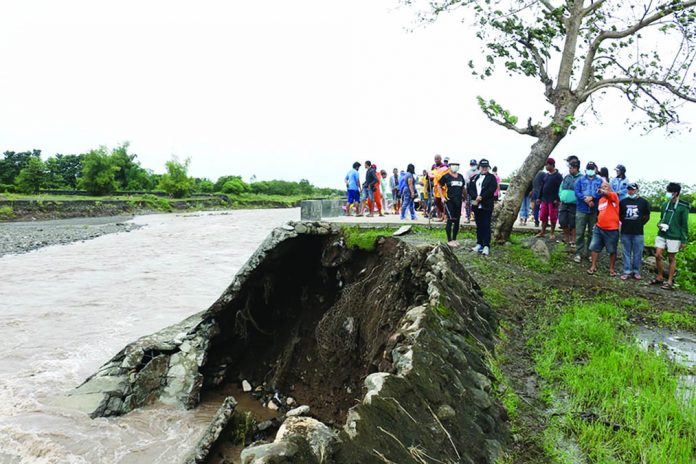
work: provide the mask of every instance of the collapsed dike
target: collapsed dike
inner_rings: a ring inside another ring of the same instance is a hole
[[[186,462],[301,463],[494,463],[510,440],[506,412],[492,390],[493,378],[485,359],[492,354],[497,318],[483,300],[480,288],[445,245],[414,246],[396,238],[379,238],[373,249],[349,248],[339,226],[324,223],[297,222],[275,229],[236,275],[232,283],[209,309],[127,346],[66,398],[67,403],[95,417],[120,415],[153,402],[195,409],[203,396],[247,381],[269,391],[290,392],[297,404],[309,406],[309,413],[285,417],[285,407],[264,434],[253,417],[236,408],[237,399],[228,397]],[[238,456],[225,456],[234,440],[247,447]]]

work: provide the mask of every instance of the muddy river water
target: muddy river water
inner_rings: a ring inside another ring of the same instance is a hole
[[[299,220],[299,209],[236,211],[222,214],[158,215],[136,217],[133,221],[145,226],[133,232],[107,235],[88,241],[48,247],[23,255],[8,255],[0,258],[0,463],[178,463],[194,444],[216,407],[213,403],[191,411],[154,407],[140,410],[119,418],[93,420],[80,413],[53,406],[53,399],[78,385],[130,341],[163,328],[208,307],[229,284],[239,268],[273,228],[289,220]]]

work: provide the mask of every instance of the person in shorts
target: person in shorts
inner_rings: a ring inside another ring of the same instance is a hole
[[[577,198],[575,194],[575,184],[580,175],[580,161],[577,159],[571,159],[568,163],[569,173],[563,179],[559,192],[560,205],[558,215],[559,225],[563,232],[563,242],[569,247],[574,248],[576,239],[575,228],[576,219]]]
[[[592,238],[589,248],[591,252],[591,266],[588,270],[588,274],[592,275],[596,273],[597,269],[597,262],[601,252],[605,247],[609,255],[609,275],[613,277],[617,276],[615,269],[616,258],[619,235],[619,212],[620,202],[617,194],[611,190],[610,182],[604,181],[601,185],[599,190],[598,213],[597,221],[593,229]]]
[[[676,272],[676,254],[685,247],[688,237],[688,226],[689,204],[679,200],[681,189],[681,185],[677,183],[669,183],[666,188],[666,202],[660,207],[661,215],[658,224],[658,234],[655,240],[657,273],[655,278],[651,280],[650,285],[661,285],[663,289],[671,290],[674,286],[674,276]],[[669,262],[668,281],[663,283],[663,257],[665,248],[667,251]]]
[[[345,178],[345,181],[347,189],[347,196],[346,215],[351,215],[351,207],[355,207],[356,215],[360,215],[360,183],[359,172],[360,164],[359,162],[355,162]]]

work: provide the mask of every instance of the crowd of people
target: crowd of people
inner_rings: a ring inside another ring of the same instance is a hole
[[[468,169],[462,173],[460,163],[435,154],[433,166],[429,169],[424,169],[421,175],[417,175],[414,164],[409,164],[405,171],[394,168],[390,176],[384,169],[380,170],[370,161],[365,161],[364,165],[365,170],[364,183],[360,181],[360,162],[355,162],[345,178],[348,198],[345,210],[347,215],[374,217],[374,215],[399,214],[402,220],[416,220],[417,210],[425,217],[446,223],[447,244],[452,247],[460,247],[457,240],[462,214],[468,224],[473,214],[477,232],[477,244],[472,250],[485,256],[490,253],[491,231],[491,219],[495,202],[500,196],[500,178],[497,174],[497,167],[491,169],[488,159],[470,160]]]
[[[562,242],[573,251],[575,263],[590,261],[589,274],[596,274],[598,258],[603,251],[609,254],[609,276],[617,276],[616,261],[619,239],[623,254],[622,280],[640,280],[644,245],[644,226],[649,221],[651,206],[640,194],[638,184],[627,179],[625,166],[620,164],[615,167],[615,177],[610,178],[607,167],[599,169],[593,161],[587,162],[583,175],[579,158],[570,155],[566,160],[568,172],[565,176],[560,173],[553,158],[548,157],[544,169],[537,173],[523,199],[519,215],[519,223],[526,226],[531,218],[540,229],[536,236],[556,240],[556,225],[563,231]],[[362,165],[357,161],[345,177],[348,199],[345,209],[347,215],[382,216],[386,214],[399,214],[401,220],[416,220],[417,210],[425,217],[446,223],[445,231],[448,245],[454,248],[461,246],[457,240],[462,215],[468,224],[473,216],[476,226],[476,244],[471,251],[489,256],[491,243],[491,218],[496,201],[500,198],[500,178],[487,159],[470,160],[468,169],[462,173],[460,163],[435,154],[433,165],[417,176],[414,164],[409,164],[405,170],[393,169],[391,175],[368,160]],[[649,283],[667,289],[673,289],[676,269],[676,254],[685,246],[688,236],[689,204],[680,201],[681,185],[670,182],[666,187],[666,199],[660,207],[659,231],[655,242],[657,274]],[[666,251],[669,266],[665,282],[663,265]],[[359,171],[363,165],[366,172],[362,183]]]
[[[610,178],[607,167],[599,169],[592,160],[585,165],[584,175],[580,172],[581,162],[575,155],[566,158],[569,173],[563,176],[559,173],[554,158],[548,158],[544,169],[537,173],[529,190],[524,198],[519,218],[520,224],[527,224],[531,212],[535,226],[540,227],[537,237],[545,237],[548,230],[550,239],[555,240],[555,230],[557,223],[563,232],[563,242],[575,252],[574,261],[581,264],[583,260],[590,260],[589,274],[596,274],[598,257],[605,249],[609,256],[609,276],[617,276],[616,261],[619,239],[621,243],[623,258],[622,280],[642,280],[641,270],[644,245],[644,227],[650,218],[651,207],[647,200],[641,197],[638,184],[627,180],[625,166],[620,164],[615,167],[615,177]],[[689,205],[679,199],[681,188],[680,184],[670,182],[665,189],[665,200],[660,206],[661,215],[658,224],[658,234],[655,242],[657,274],[649,283],[667,289],[673,289],[676,267],[676,255],[686,244],[688,237],[688,225]],[[665,250],[669,261],[668,280],[664,281],[663,263]]]

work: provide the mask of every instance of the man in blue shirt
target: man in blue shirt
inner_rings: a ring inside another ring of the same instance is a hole
[[[615,167],[616,177],[612,178],[610,183],[612,190],[618,194],[620,201],[624,199],[628,196],[628,188],[629,182],[626,177],[626,169],[624,165],[620,164]]]
[[[589,244],[597,218],[597,208],[600,195],[599,190],[602,184],[602,179],[597,176],[597,167],[595,163],[590,161],[586,166],[585,176],[578,178],[575,183],[576,207],[576,255],[573,260],[579,264],[583,258],[589,259]]]
[[[360,181],[359,172],[360,164],[359,162],[355,162],[345,178],[345,182],[347,187],[347,196],[348,198],[346,210],[346,215],[351,215],[351,207],[355,205],[356,215],[360,215]]]

